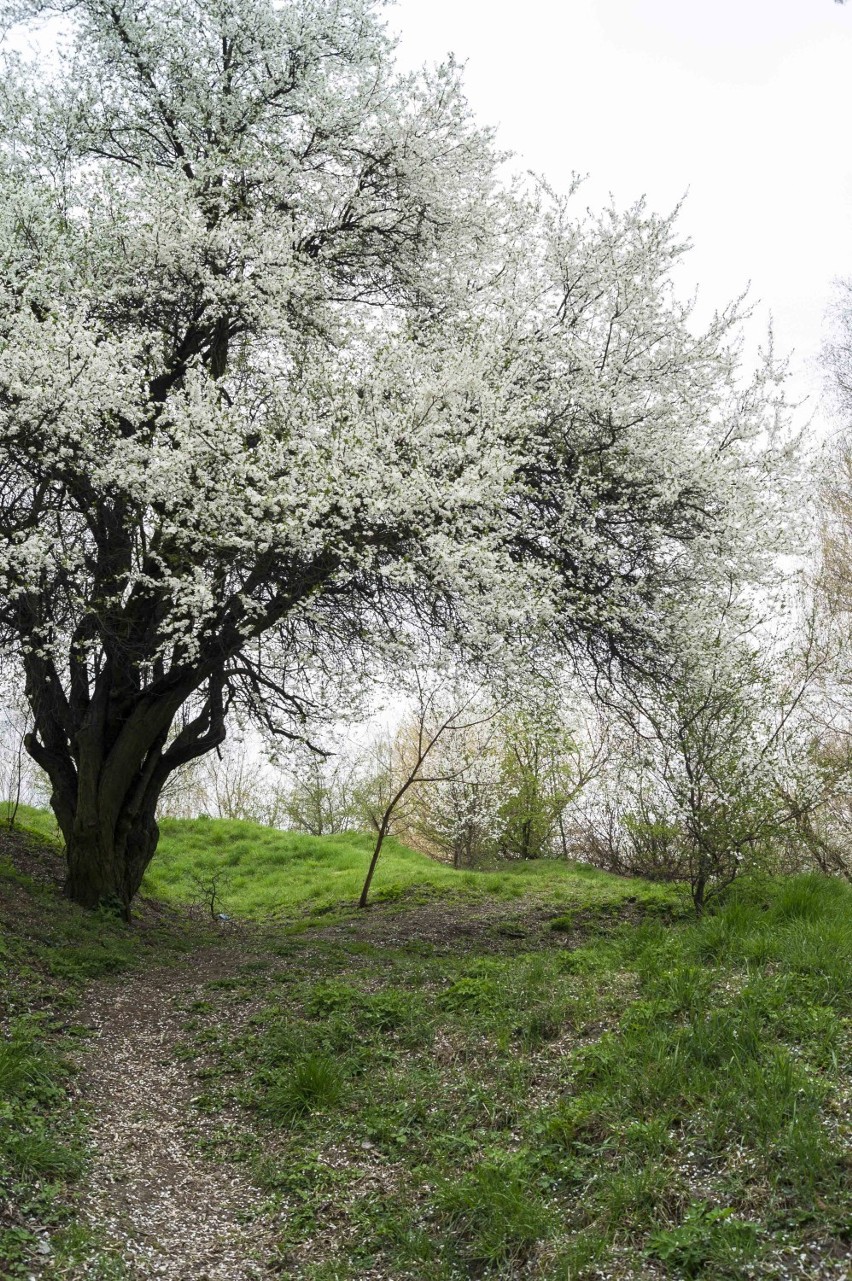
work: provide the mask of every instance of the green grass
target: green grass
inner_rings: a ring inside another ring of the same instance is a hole
[[[215,910],[246,919],[259,920],[324,914],[348,909],[358,899],[373,849],[373,838],[367,833],[349,832],[329,837],[316,837],[264,827],[250,822],[201,818],[193,820],[162,819],[159,847],[143,883],[143,894],[169,904],[197,904],[207,900],[206,889],[217,876]],[[602,910],[635,901],[642,907],[679,908],[683,896],[671,887],[612,876],[589,867],[552,860],[520,861],[487,871],[457,870],[416,852],[393,838],[386,839],[372,886],[371,900],[378,903],[401,899],[406,902],[439,894],[508,900],[538,897],[556,912],[563,908]],[[32,838],[55,843],[59,833],[51,812],[19,806],[15,827]],[[571,930],[576,916],[572,912],[553,922],[553,928]]]
[[[316,837],[266,828],[240,820],[163,820],[159,847],[144,882],[143,892],[170,903],[198,903],[204,898],[204,889],[218,873],[217,911],[256,920],[329,912],[353,905],[360,893],[374,844],[370,835],[352,832],[330,837]],[[385,842],[373,884],[372,901],[381,902],[420,895],[446,894],[515,899],[536,894],[557,908],[571,904],[588,908],[603,908],[639,897],[643,903],[669,904],[678,901],[671,888],[617,878],[590,869],[548,860],[512,864],[498,871],[458,871],[412,850],[391,838]]]
[[[702,921],[689,918],[671,890],[556,863],[516,864],[502,871],[457,873],[392,841],[376,878],[377,910],[359,914],[354,907],[372,844],[366,836],[313,839],[232,822],[168,822],[145,891],[173,905],[200,902],[204,883],[219,872],[220,910],[263,923],[237,935],[156,909],[148,933],[72,908],[50,890],[0,863],[0,987],[12,1036],[0,1054],[0,1184],[24,1216],[0,1238],[0,1254],[11,1276],[26,1276],[36,1239],[29,1224],[49,1225],[58,1275],[122,1276],[121,1260],[80,1233],[69,1210],[85,1158],[81,1118],[69,1105],[66,1050],[74,1004],[90,981],[218,939],[243,938],[246,956],[187,1005],[182,1056],[202,1077],[193,1100],[208,1157],[246,1162],[280,1228],[274,1267],[296,1281],[352,1281],[367,1274],[446,1281],[492,1277],[579,1281],[600,1276],[719,1280],[813,1276],[801,1258],[827,1260],[825,1277],[840,1281],[852,1217],[849,1104],[852,1093],[852,888],[819,876],[741,882]],[[491,901],[504,906],[471,930],[464,911]],[[49,823],[25,810],[21,820],[40,841],[49,840]],[[317,931],[328,921],[358,922],[358,930]]]
[[[14,827],[18,830],[38,838],[54,843],[59,840],[59,830],[52,812],[22,804],[16,807],[14,818]],[[10,809],[8,802],[0,802],[0,825],[7,826]]]
[[[343,1092],[343,1078],[334,1057],[321,1053],[297,1053],[280,1069],[267,1074],[263,1082],[262,1111],[278,1122],[288,1122],[302,1116],[332,1108],[337,1105]]]
[[[542,930],[527,951],[482,952],[448,930],[444,946],[434,951],[407,944],[374,948],[298,934],[282,948],[283,974],[244,974],[244,988],[228,993],[230,1021],[240,1000],[263,1003],[236,1034],[211,1009],[193,1053],[220,1064],[207,1069],[207,1110],[244,1105],[245,1151],[275,1207],[286,1208],[281,1244],[282,1267],[293,1277],[355,1278],[374,1267],[384,1275],[437,1278],[525,1276],[547,1281],[578,1281],[598,1275],[639,1276],[647,1265],[674,1279],[809,1276],[795,1261],[803,1254],[847,1251],[852,1208],[848,1119],[852,953],[852,890],[817,876],[744,885],[703,921],[647,919],[638,925],[594,920],[583,944],[566,951],[559,932]],[[332,1231],[348,1244],[318,1265],[305,1262]]]

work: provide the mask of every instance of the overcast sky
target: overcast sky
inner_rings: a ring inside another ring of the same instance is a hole
[[[542,172],[558,187],[568,187],[572,170],[590,175],[577,200],[596,207],[612,192],[621,205],[645,193],[652,207],[666,212],[688,191],[680,227],[695,242],[685,279],[699,285],[702,307],[725,303],[749,283],[761,317],[772,313],[779,347],[794,351],[798,386],[811,391],[817,384],[815,363],[834,277],[852,274],[852,147],[850,143],[850,90],[852,86],[852,8],[824,0],[511,0],[398,0],[389,20],[402,37],[401,58],[407,66],[440,59],[450,51],[467,63],[466,80],[473,109],[483,122],[498,125],[500,142],[518,154],[519,164]]]

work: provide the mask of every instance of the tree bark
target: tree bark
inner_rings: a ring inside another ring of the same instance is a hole
[[[139,889],[147,867],[156,850],[160,833],[150,804],[145,813],[139,815],[123,834],[117,832],[103,813],[91,815],[87,820],[77,819],[70,834],[66,835],[67,874],[64,890],[65,895],[77,904],[92,909],[102,907],[117,911],[125,920],[129,920],[132,901]]]
[[[389,815],[387,811],[381,823],[371,860],[359,900],[358,907],[362,909],[367,908],[369,892],[387,830]]]
[[[69,705],[59,705],[57,697],[33,699],[36,726],[25,742],[28,752],[47,773],[52,783],[51,805],[65,841],[67,862],[66,897],[86,908],[108,907],[129,920],[131,905],[157,847],[159,833],[155,811],[165,783],[175,769],[218,746],[225,739],[224,678],[221,672],[207,677],[207,690],[197,715],[168,743],[175,714],[193,688],[179,687],[158,698],[144,692],[132,698],[117,698],[115,685],[105,674],[75,724]],[[57,704],[65,714],[64,724],[56,713]]]

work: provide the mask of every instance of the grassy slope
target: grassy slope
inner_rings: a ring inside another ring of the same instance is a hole
[[[144,891],[173,904],[199,902],[214,873],[219,872],[217,902],[225,912],[257,920],[320,913],[354,904],[360,892],[374,843],[368,835],[352,833],[320,838],[266,828],[247,822],[200,819],[192,821],[167,819],[162,823],[160,847],[145,880]],[[480,898],[495,897],[512,900],[535,892],[557,906],[613,904],[635,896],[648,903],[670,903],[672,890],[642,882],[630,882],[586,869],[549,861],[513,865],[496,872],[460,872],[426,857],[391,839],[385,842],[370,893],[374,902],[416,897],[418,891]]]
[[[203,1080],[195,1105],[207,1116],[210,1156],[247,1161],[282,1218],[277,1266],[289,1277],[333,1281],[375,1276],[443,1281],[487,1275],[561,1281],[599,1277],[844,1277],[850,1252],[850,1017],[852,1013],[852,890],[817,877],[743,887],[704,922],[662,917],[669,895],[657,888],[555,865],[517,866],[504,873],[460,875],[393,845],[376,888],[397,903],[360,915],[342,910],[320,916],[331,928],[305,928],[308,915],[355,898],[370,844],[352,836],[324,842],[209,820],[168,825],[148,886],[174,901],[199,899],[197,883],[224,861],[223,904],[231,912],[291,918],[266,932],[265,960],[253,959],[233,979],[210,984],[209,1000],[186,1011],[184,1056]],[[196,945],[200,927],[148,907],[135,933],[56,901],[55,891],[0,864],[4,967],[13,1052],[0,1067],[0,1132],[0,1179],[20,1213],[0,1238],[0,1258],[26,1257],[36,1221],[53,1233],[57,1276],[120,1276],[120,1263],[74,1236],[63,1186],[84,1164],[79,1118],[64,1103],[63,1049],[73,1029],[73,1005],[89,978]],[[220,1109],[236,1102],[244,1119],[240,1136],[217,1125]]]
[[[603,917],[559,947],[560,931],[515,930],[500,950],[494,932],[454,937],[452,919],[437,947],[412,936],[393,945],[362,930],[349,941],[341,930],[290,937],[277,972],[249,970],[204,1008],[188,1012],[186,1055],[204,1062],[207,1087],[197,1104],[213,1118],[230,1099],[246,1107],[246,1130],[238,1149],[283,1215],[280,1266],[288,1276],[336,1281],[371,1276],[449,1281],[462,1277],[498,1276],[566,1281],[588,1278],[847,1278],[852,1260],[849,1131],[852,892],[842,884],[806,877],[743,889],[707,920],[618,924]]]

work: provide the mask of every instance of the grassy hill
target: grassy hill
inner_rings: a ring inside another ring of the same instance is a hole
[[[162,821],[160,846],[145,881],[143,891],[163,901],[188,904],[199,901],[217,873],[217,899],[224,911],[254,920],[289,918],[351,907],[359,896],[373,848],[373,840],[368,834],[349,832],[337,836],[317,837],[265,828],[249,822],[201,819]],[[545,860],[510,864],[497,871],[458,871],[410,849],[400,842],[389,838],[383,846],[371,893],[374,901],[382,902],[431,894],[512,900],[536,893],[556,904],[610,905],[631,898],[650,903],[674,903],[678,897],[671,888],[609,876],[587,867]]]
[[[371,845],[357,835],[321,840],[211,820],[167,824],[134,928],[79,912],[57,896],[49,823],[25,812],[31,836],[2,838],[0,913],[7,1046],[0,1059],[0,1276],[132,1278],[155,1274],[156,1257],[140,1268],[132,1226],[104,1231],[105,1218],[78,1191],[88,1179],[124,1194],[101,1144],[86,1089],[90,1033],[76,1022],[94,1002],[110,1011],[114,992],[159,1020],[163,1078],[189,1081],[176,1124],[203,1169],[251,1188],[251,1275],[330,1281],[438,1281],[497,1276],[546,1281],[765,1277],[839,1281],[851,1275],[852,889],[819,876],[741,884],[712,915],[695,922],[671,890],[556,864],[517,865],[500,873],[453,873],[394,843],[375,883],[381,900],[365,914],[353,908]],[[135,1121],[125,1158],[139,1162],[157,1198],[196,1184],[145,1147]],[[115,1054],[124,1074],[136,1031],[100,1027],[98,1063]],[[218,868],[225,922],[212,923],[198,904],[205,884]],[[158,1241],[163,1259],[183,1249],[187,1206],[173,1236]],[[148,1102],[166,1125],[167,1096]],[[183,1276],[201,1275],[200,1264],[186,1262]]]

